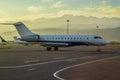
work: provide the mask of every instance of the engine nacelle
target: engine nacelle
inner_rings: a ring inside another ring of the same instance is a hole
[[[21,40],[23,41],[34,42],[38,42],[40,38],[40,36],[38,35],[24,35],[26,36],[22,36]]]

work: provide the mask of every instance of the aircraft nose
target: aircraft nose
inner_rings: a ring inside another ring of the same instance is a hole
[[[108,40],[103,40],[103,44],[106,45],[110,43],[111,42],[106,41]]]

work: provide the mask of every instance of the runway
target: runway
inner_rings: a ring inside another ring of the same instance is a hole
[[[76,73],[77,72],[81,70],[76,70],[76,72],[74,74],[73,72],[75,67],[76,68],[76,67],[81,67],[81,66],[84,67],[84,65],[90,65],[90,64],[96,63],[96,62],[106,61],[106,60],[115,59],[115,58],[120,58],[120,56],[110,57],[109,58],[103,58],[104,59],[92,60],[92,61],[84,62],[82,63],[66,67],[59,70],[57,71],[53,74],[55,78],[56,77],[57,79],[59,79],[59,80],[76,80],[79,79],[80,80],[80,79],[84,79],[79,76],[84,73],[79,73],[80,74]],[[60,74],[62,72],[67,70],[69,70],[69,73],[68,74],[65,72],[62,75],[65,76],[65,77],[71,75],[70,77],[67,77],[67,78],[62,78],[62,77],[59,77],[59,75],[58,74]],[[86,80],[86,77],[87,77],[88,80],[90,80],[90,77],[88,78],[88,75],[85,77]],[[70,73],[70,70],[69,69],[72,69],[72,71],[71,71],[72,73]],[[99,80],[98,78],[96,80]],[[67,75],[65,76],[66,73]],[[78,76],[76,77],[76,75]],[[74,78],[73,76],[75,76]],[[100,79],[101,80],[101,78]],[[119,69],[119,68],[118,68]],[[64,74],[64,75],[63,75]],[[69,75],[68,74],[69,74]],[[72,75],[71,74],[72,74]],[[93,75],[94,76],[94,75]],[[72,77],[71,76],[72,76]],[[103,80],[103,79],[102,79]],[[106,80],[106,79],[105,79]],[[109,80],[110,80],[110,79]]]
[[[29,52],[29,49],[32,47],[24,47],[24,51],[22,47],[18,48],[14,48],[7,50],[0,50],[0,54],[6,59],[6,55],[11,54],[13,55],[11,56],[17,57],[17,55],[21,58],[12,63],[12,60],[10,61],[11,58],[7,60],[6,60],[0,61],[0,80],[120,80],[119,74],[120,74],[120,52],[119,50],[120,46],[116,46],[112,47],[111,46],[107,46],[102,48],[103,50],[102,52],[98,52],[94,51],[94,47],[76,47],[72,48],[73,50],[74,51],[68,49],[72,49],[70,48],[61,49],[61,50],[57,52],[58,51],[48,52],[43,50],[43,48],[39,47],[32,48]],[[28,63],[21,63],[28,57],[23,57],[26,52],[26,56],[28,56],[30,57],[26,60],[30,60],[32,58],[33,61],[32,61]],[[42,57],[40,56],[44,57],[44,60],[40,58]],[[36,59],[37,57],[37,60],[33,60]],[[21,53],[25,52],[24,53],[24,54]],[[3,54],[4,52],[4,56]],[[10,55],[9,57],[11,57]],[[22,59],[21,57],[22,55]],[[42,53],[39,53],[40,52]],[[3,63],[5,64],[2,64]],[[13,64],[10,64],[11,63]]]

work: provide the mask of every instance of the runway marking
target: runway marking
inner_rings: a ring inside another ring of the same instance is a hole
[[[30,69],[28,70],[31,71],[35,70],[36,69],[32,68]]]
[[[68,59],[65,61],[72,62],[77,61],[77,59]]]
[[[95,60],[91,61],[83,63],[82,63],[75,65],[63,68],[57,71],[53,74],[54,77],[60,80],[66,80],[58,76],[59,73],[68,69],[76,67],[85,65],[98,62],[106,60],[112,59],[120,57],[120,56],[115,56],[113,57],[106,58]]]
[[[67,60],[69,59],[66,59],[62,60],[58,60],[45,62],[33,64],[24,65],[16,66],[1,66],[0,69],[4,69],[17,68],[21,68],[34,66],[46,64],[54,63],[58,62],[62,62]],[[96,56],[85,56],[87,57],[74,58],[68,60],[72,60],[77,59],[82,59],[87,58],[94,57]]]
[[[23,62],[25,63],[29,63],[34,62],[38,62],[40,60],[27,60]]]
[[[53,58],[56,59],[62,59],[66,57],[56,57],[58,58]]]

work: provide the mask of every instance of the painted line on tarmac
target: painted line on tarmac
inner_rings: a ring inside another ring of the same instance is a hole
[[[59,77],[59,73],[61,73],[61,72],[66,70],[69,69],[76,67],[85,65],[94,63],[107,60],[116,58],[120,57],[120,56],[115,56],[113,57],[105,58],[91,61],[82,63],[75,65],[63,68],[57,71],[53,74],[54,77],[60,80],[66,80],[66,79]]]
[[[56,57],[58,58],[53,58],[56,59],[62,59],[66,57]]]
[[[0,69],[4,69],[15,68],[21,68],[34,66],[40,65],[53,63],[66,61],[70,60],[83,59],[92,57],[96,57],[94,56],[85,56],[87,57],[74,58],[61,60],[58,60],[45,62],[33,64],[24,65],[14,66],[1,66]]]

